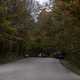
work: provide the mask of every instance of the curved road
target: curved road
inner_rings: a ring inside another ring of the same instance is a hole
[[[28,58],[26,59],[20,60],[14,63],[2,65],[0,67],[0,80],[80,80],[80,76],[77,75],[71,72],[64,67],[60,64],[59,60],[58,60],[51,58]]]

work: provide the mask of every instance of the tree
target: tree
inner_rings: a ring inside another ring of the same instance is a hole
[[[53,25],[53,31],[52,33],[54,34],[53,38],[54,36],[53,41],[53,46],[59,50],[64,52],[67,53],[66,56],[67,54],[66,59],[67,59],[72,62],[72,63],[76,65],[76,62],[79,67],[80,67],[79,63],[80,57],[79,58],[80,54],[80,48],[79,50],[80,46],[80,23],[79,25],[80,20],[79,17],[80,19],[80,7],[79,3],[80,4],[79,0],[58,0],[60,1],[56,0],[56,6],[54,10],[53,8],[53,17],[51,17],[51,21],[49,21],[51,25],[52,27]]]
[[[26,50],[27,37],[26,35],[29,29],[30,29],[29,26],[31,26],[29,18],[30,18],[29,14],[27,13],[25,4],[25,0],[21,1],[22,0],[9,0],[5,1],[1,0],[0,3],[0,61],[2,61],[13,60],[17,58],[22,57],[26,54],[23,53],[27,53],[26,52],[25,48]]]

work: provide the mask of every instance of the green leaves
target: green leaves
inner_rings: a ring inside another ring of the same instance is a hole
[[[72,1],[70,0],[63,0],[64,2],[69,3]]]
[[[21,36],[25,34],[25,37],[28,37],[26,36],[27,32],[27,28],[29,24],[28,24],[26,25],[27,21],[29,23],[29,15],[27,15],[26,8],[24,6],[26,5],[23,5],[24,1],[22,2],[19,1],[21,0],[3,0],[5,1],[1,0],[3,1],[0,3],[0,61],[1,59],[4,60],[11,60],[13,59],[14,61],[14,58],[18,58],[19,56],[19,54],[21,54],[23,58],[23,55],[25,51],[24,52],[25,46],[25,45],[27,41],[25,42],[24,43],[25,39],[24,37]],[[21,31],[23,32],[19,33],[20,29]],[[2,44],[2,48],[1,46]],[[26,27],[26,30],[25,28]],[[21,43],[18,43],[19,42]]]
[[[73,1],[69,0],[63,0],[63,1],[65,5],[64,9],[60,9],[62,8],[58,6],[57,9],[54,9],[53,14],[52,20],[51,23],[53,27],[54,31],[53,35],[54,34],[53,38],[54,36],[53,43],[55,40],[55,43],[53,45],[60,50],[65,51],[67,54],[67,59],[69,60],[75,65],[79,67],[80,65],[79,63],[80,59],[80,58],[77,57],[80,56],[79,52],[80,54],[80,18],[79,20],[80,16],[80,6],[78,2],[78,0],[71,0]]]

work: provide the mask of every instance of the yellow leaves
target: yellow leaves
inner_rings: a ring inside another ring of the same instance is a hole
[[[16,28],[9,27],[5,30],[7,30],[7,33],[11,34],[11,35],[16,33]]]
[[[2,23],[0,23],[0,25],[3,29],[4,31],[10,34],[14,34],[16,31],[16,29],[12,27],[11,22],[7,20],[3,19]]]
[[[7,11],[7,8],[3,6],[0,6],[0,17],[4,15]]]

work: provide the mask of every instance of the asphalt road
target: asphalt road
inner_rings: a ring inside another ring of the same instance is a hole
[[[3,65],[0,65],[0,80],[80,80],[80,76],[77,75],[73,73],[60,64],[59,60],[58,60],[51,58],[29,58],[21,60],[20,60],[16,62]]]

